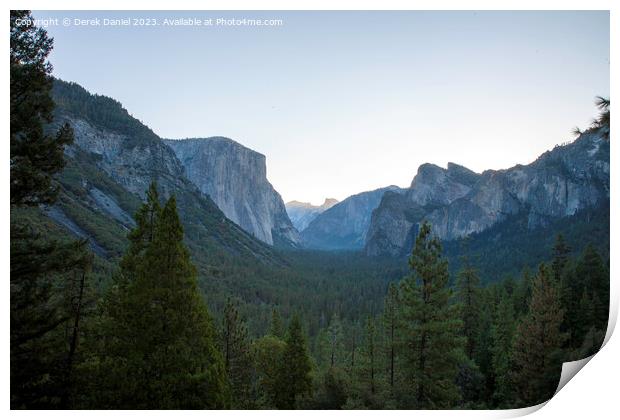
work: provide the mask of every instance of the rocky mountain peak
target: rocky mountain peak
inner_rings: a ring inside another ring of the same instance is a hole
[[[431,164],[421,165],[409,189],[403,194],[386,194],[373,214],[366,243],[366,252],[370,255],[390,254],[395,255],[410,249],[416,226],[423,220],[429,221],[435,234],[446,240],[456,239],[473,233],[480,232],[512,216],[520,215],[526,218],[529,229],[546,224],[555,219],[573,215],[580,210],[597,206],[609,201],[609,142],[595,131],[587,131],[574,141],[557,146],[528,165],[519,165],[503,170],[488,170],[479,175],[464,167],[450,163],[446,170]]]
[[[230,139],[223,137],[211,137],[180,140],[165,140],[166,145],[170,146],[184,167],[185,176],[213,200],[228,218],[259,239],[269,244],[284,245],[295,245],[298,241],[298,235],[287,214],[281,197],[266,178],[266,159],[264,155],[248,148]]]
[[[322,205],[319,207],[326,209],[327,209],[339,203],[339,200],[338,200],[334,198],[326,198]]]
[[[426,163],[420,166],[417,173],[412,182],[407,194],[408,198],[419,206],[447,204],[467,194],[477,179],[478,175],[464,167],[454,164],[449,164],[447,169],[445,169],[433,164]]]

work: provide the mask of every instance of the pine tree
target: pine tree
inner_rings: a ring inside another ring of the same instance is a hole
[[[534,280],[531,300],[528,313],[517,328],[513,349],[514,371],[514,380],[522,403],[534,405],[550,399],[558,385],[562,362],[561,349],[565,338],[560,330],[563,314],[560,304],[559,295],[549,268],[542,263]]]
[[[120,262],[121,274],[128,279],[135,278],[137,275],[138,266],[144,257],[145,252],[153,241],[154,237],[156,221],[160,218],[162,209],[159,200],[156,182],[152,181],[146,194],[146,203],[137,210],[135,217],[136,227],[128,233],[129,246],[127,251]]]
[[[93,405],[99,408],[224,408],[229,406],[230,396],[222,357],[215,344],[216,339],[212,321],[196,283],[195,275],[196,271],[190,260],[189,253],[183,242],[183,231],[176,209],[176,200],[171,197],[154,221],[152,239],[123,273],[132,275],[124,287],[114,287],[111,292],[113,298],[104,302],[99,361],[96,367],[99,385]],[[139,224],[130,236],[134,250],[140,247],[141,236],[136,234],[142,228]],[[144,214],[151,203],[146,203],[140,213]]]
[[[610,281],[610,277],[608,268],[601,257],[592,245],[588,245],[584,251],[582,256],[576,267],[576,275],[580,283],[591,291],[595,303],[594,314],[594,326],[601,331],[606,331],[609,317]],[[581,297],[578,293],[574,298],[578,301]],[[576,291],[581,294],[581,289]]]
[[[52,122],[54,103],[50,94],[53,81],[51,75],[52,67],[47,58],[53,47],[53,40],[49,38],[46,31],[33,25],[16,24],[21,20],[33,19],[29,11],[10,12],[10,151],[11,205],[36,206],[42,204],[52,204],[57,197],[58,189],[53,183],[52,177],[64,167],[64,146],[73,142],[73,131],[68,124],[63,125],[54,135],[47,134],[44,125]]]
[[[252,408],[251,394],[252,380],[252,367],[253,363],[250,346],[247,325],[241,318],[237,307],[229,297],[225,306],[220,336],[221,336],[221,348],[224,358],[225,366],[229,382],[231,387],[232,403],[232,408]]]
[[[479,278],[476,270],[470,265],[468,260],[466,259],[464,264],[464,268],[458,274],[456,299],[460,306],[460,313],[463,325],[462,333],[466,340],[465,347],[465,353],[470,360],[474,360],[474,354],[477,349],[477,340],[480,334],[480,314],[481,312],[480,301]]]
[[[511,381],[511,364],[512,346],[515,329],[515,318],[513,305],[506,293],[502,290],[491,331],[492,343],[492,364],[495,383],[495,391],[493,395],[494,405],[502,408],[509,407],[514,398],[514,388]]]
[[[361,348],[356,378],[360,389],[361,397],[367,405],[371,407],[376,404],[376,395],[378,392],[379,372],[378,365],[378,347],[375,324],[374,320],[369,317],[366,321],[363,344]]]
[[[279,312],[276,308],[272,308],[272,315],[269,333],[272,337],[283,338],[284,334],[284,330]]]
[[[390,395],[393,397],[396,380],[397,353],[397,336],[398,312],[399,308],[398,303],[398,291],[397,287],[394,283],[390,283],[384,303],[384,310],[382,319],[383,323],[384,349],[384,360],[386,360],[387,382],[389,386]]]
[[[412,390],[414,408],[423,409],[450,408],[460,399],[459,390],[455,384],[455,380],[462,355],[462,339],[458,336],[462,326],[455,307],[450,304],[451,291],[448,285],[448,262],[441,257],[441,245],[437,237],[431,237],[431,226],[426,222],[421,225],[409,263],[413,274],[401,281],[401,293],[404,346],[402,353],[406,363],[405,370],[407,381]]]
[[[340,318],[336,312],[330,321],[327,332],[328,346],[327,351],[329,367],[332,368],[337,367],[344,368],[346,363],[345,358],[344,338],[343,327]]]
[[[92,255],[86,247],[86,241],[67,243],[47,239],[42,234],[22,223],[18,222],[11,225],[10,320],[10,352],[11,408],[66,408],[68,395],[73,385],[73,368],[80,337],[78,327],[85,313],[84,306],[75,311],[76,300],[71,298],[74,293],[90,287],[90,272]],[[64,329],[76,324],[74,341],[73,331],[67,336]],[[74,288],[76,278],[85,283]],[[82,295],[81,304],[87,305]]]
[[[532,276],[527,266],[523,271],[520,282],[518,283],[512,296],[513,305],[515,309],[515,316],[520,317],[526,314],[528,310],[532,294],[533,284],[532,286],[533,281]]]
[[[256,378],[257,388],[257,399],[256,404],[258,408],[273,409],[277,407],[279,403],[279,393],[281,388],[280,383],[281,365],[283,361],[286,347],[286,343],[279,338],[272,335],[267,335],[255,341],[252,345],[252,351],[255,364],[257,379]]]
[[[286,344],[278,374],[278,382],[279,390],[276,403],[276,407],[280,409],[294,409],[297,405],[298,398],[310,393],[312,388],[312,381],[310,376],[311,370],[311,362],[309,357],[306,343],[306,339],[303,333],[300,319],[298,315],[295,315],[290,322],[286,338]]]
[[[558,234],[556,238],[555,244],[553,248],[553,255],[552,268],[555,280],[557,285],[561,285],[564,271],[568,262],[571,249],[565,241],[562,234]]]
[[[52,204],[57,200],[58,191],[53,182],[53,176],[64,167],[64,146],[73,141],[72,129],[66,124],[53,135],[47,135],[45,125],[51,123],[54,106],[50,93],[52,83],[51,66],[47,58],[54,44],[45,30],[34,25],[18,25],[18,20],[32,20],[30,11],[10,11],[10,149],[11,219],[10,223],[11,263],[10,287],[11,315],[11,407],[16,408],[66,408],[73,379],[72,370],[77,354],[80,334],[78,330],[84,307],[76,314],[72,302],[64,298],[75,277],[83,278],[83,289],[89,288],[91,257],[86,241],[62,242],[49,238],[33,227],[21,211],[26,207]],[[65,336],[63,327],[73,320],[73,331]]]

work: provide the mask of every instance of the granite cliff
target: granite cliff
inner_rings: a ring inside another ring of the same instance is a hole
[[[265,156],[241,145],[233,140],[222,137],[179,140],[165,140],[164,143],[172,149],[183,166],[185,176],[213,200],[228,218],[262,241],[271,245],[294,246],[299,242],[298,234],[290,220],[280,195],[267,180]]]
[[[449,164],[447,169],[428,164],[422,165],[408,189],[401,193],[391,192],[384,195],[380,204],[374,211],[366,239],[365,250],[368,255],[399,255],[407,253],[411,248],[419,223],[426,219],[431,223],[434,233],[444,240],[458,239],[473,233],[481,232],[512,215],[526,215],[529,229],[544,226],[556,219],[573,215],[580,210],[603,204],[609,200],[609,141],[592,129],[572,142],[553,148],[528,165],[520,165],[504,170],[490,170],[477,174],[461,166]]]

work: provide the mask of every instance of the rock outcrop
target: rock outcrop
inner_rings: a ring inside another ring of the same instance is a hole
[[[317,216],[338,203],[339,201],[333,198],[326,198],[323,204],[316,206],[306,202],[302,202],[294,200],[287,203],[285,205],[287,212],[292,223],[299,232],[303,231]]]
[[[70,212],[52,209],[51,214],[73,234],[78,231],[71,228],[70,222],[83,229],[97,230],[115,229],[122,235],[135,224],[132,217],[151,182],[156,181],[162,200],[174,195],[190,249],[207,251],[215,249],[237,256],[248,256],[263,261],[278,263],[272,249],[226,217],[213,200],[196,186],[186,175],[186,169],[170,146],[150,129],[132,116],[116,101],[108,97],[91,94],[77,84],[54,80],[53,97],[56,104],[54,122],[49,129],[57,129],[58,124],[69,123],[74,130],[74,143],[64,149],[69,163],[61,177],[63,200],[58,204],[67,207],[71,201],[80,208]],[[113,248],[118,253],[123,245],[118,241],[109,240],[108,249]],[[67,220],[71,218],[69,213],[80,216],[84,220]],[[282,203],[280,213],[286,214]],[[98,218],[96,224],[88,218]]]
[[[351,196],[318,215],[300,234],[303,246],[313,249],[335,250],[340,249],[358,249],[363,248],[372,212],[379,204],[384,193],[401,190],[395,186],[390,186],[372,191],[365,192]]]
[[[410,250],[420,222],[426,220],[431,223],[434,233],[444,240],[458,239],[472,233],[483,231],[511,215],[526,214],[529,228],[534,228],[558,218],[573,215],[579,210],[597,205],[609,199],[609,142],[594,131],[588,131],[571,143],[556,147],[540,156],[537,160],[528,165],[519,165],[506,170],[487,170],[480,175],[454,164],[449,164],[447,169],[427,164],[421,166],[409,189],[401,193],[386,193],[374,213],[366,239],[365,250],[368,255],[401,255]]]
[[[241,145],[233,140],[222,137],[179,140],[165,140],[164,143],[172,149],[182,164],[185,176],[213,200],[228,218],[265,243],[283,246],[295,246],[299,241],[298,234],[290,220],[280,195],[267,180],[265,156]]]

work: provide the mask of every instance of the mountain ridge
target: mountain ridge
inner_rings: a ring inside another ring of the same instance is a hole
[[[582,209],[595,206],[609,197],[609,142],[595,131],[591,130],[582,134],[574,141],[545,152],[528,165],[519,164],[507,169],[497,170],[487,170],[479,174],[460,166],[449,165],[446,169],[430,164],[421,165],[409,188],[402,194],[386,194],[379,205],[373,212],[365,248],[366,255],[400,255],[407,252],[422,220],[426,220],[432,225],[434,233],[443,240],[450,240],[481,232],[512,215],[526,212],[529,230],[558,218],[569,216]]]

